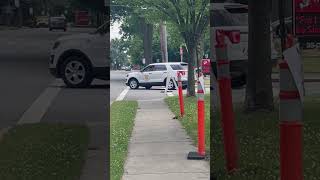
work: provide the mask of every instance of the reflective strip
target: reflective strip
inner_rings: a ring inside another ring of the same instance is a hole
[[[280,71],[280,90],[286,91],[290,91],[298,89],[297,88],[295,82],[289,69],[285,68],[281,68]]]
[[[303,114],[302,107],[302,103],[299,98],[297,99],[292,99],[280,100],[280,121],[302,121]]]
[[[181,87],[182,87],[182,82],[180,81],[182,80],[178,81],[178,86]]]
[[[204,101],[204,93],[197,93],[198,102],[199,101]]]
[[[299,99],[300,97],[299,91],[295,90],[291,91],[286,91],[280,90],[279,96],[280,100],[286,100],[295,99]]]

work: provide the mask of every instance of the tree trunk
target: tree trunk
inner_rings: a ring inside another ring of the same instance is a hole
[[[194,64],[197,60],[196,43],[189,43],[191,44],[187,44],[188,48],[188,81],[187,96],[195,96],[195,87],[194,70]]]
[[[145,24],[145,29],[143,38],[144,52],[144,57],[146,61],[146,65],[153,63],[152,60],[152,46],[153,30],[153,25],[151,24]]]
[[[270,1],[265,1],[249,0],[249,48],[247,81],[245,103],[245,111],[254,111],[262,109],[265,110],[273,110],[273,100],[272,81],[271,77],[272,69],[271,52],[270,29],[270,18],[271,6]]]
[[[164,22],[162,20],[160,23],[160,41],[162,56],[162,62],[168,62],[168,58],[167,43],[167,37],[166,26]]]

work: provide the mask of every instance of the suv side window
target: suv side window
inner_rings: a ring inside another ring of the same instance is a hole
[[[155,66],[154,65],[150,65],[146,67],[143,71],[144,72],[154,71]]]
[[[167,69],[165,65],[155,65],[154,71],[166,71]]]
[[[182,66],[178,64],[173,64],[175,65],[170,65],[173,70],[183,70],[183,67]]]

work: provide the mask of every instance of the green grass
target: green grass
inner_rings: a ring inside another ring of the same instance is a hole
[[[197,145],[198,140],[198,136],[197,115],[197,99],[194,97],[184,97],[185,111],[185,116],[181,119],[182,118],[179,119],[186,130],[189,136],[193,139],[194,143],[194,145]],[[208,155],[210,151],[210,96],[206,94],[205,99],[205,135],[206,149]],[[165,99],[165,100],[169,107],[172,112],[178,117],[180,117],[180,110],[178,98],[179,97],[175,96],[173,97],[169,97]]]
[[[235,111],[237,135],[239,142],[240,162],[239,160],[240,170],[231,176],[227,175],[225,169],[225,163],[222,138],[222,134],[219,113],[215,116],[214,124],[212,145],[213,145],[211,160],[211,165],[213,172],[217,177],[217,179],[236,180],[279,179],[279,125],[278,110],[272,113],[260,112],[249,114],[244,114],[240,108],[236,108]],[[318,179],[320,176],[320,126],[319,115],[318,113],[320,105],[320,98],[309,98],[305,100],[304,109],[304,162],[304,179]]]
[[[319,62],[320,55],[319,50],[303,50],[302,53],[303,64],[303,68],[305,73],[320,73],[320,60]],[[275,67],[273,67],[273,72],[278,72],[279,70],[277,66]]]
[[[5,180],[78,180],[81,174],[82,167],[84,163],[86,155],[89,139],[89,131],[87,127],[75,125],[49,124],[40,123],[38,124],[20,125],[12,128],[4,136],[0,144],[0,179]]]
[[[111,180],[121,180],[124,170],[124,164],[127,156],[128,150],[128,145],[131,135],[134,124],[134,120],[138,106],[137,102],[133,101],[117,101],[112,104],[110,113],[111,115],[111,142],[110,146],[111,160],[110,166],[111,172]]]

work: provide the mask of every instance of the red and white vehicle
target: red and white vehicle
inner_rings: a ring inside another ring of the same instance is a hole
[[[177,82],[178,81],[177,74],[178,71],[184,71],[185,73],[181,77],[183,88],[187,88],[187,71],[182,67],[180,62],[170,62],[168,63],[157,63],[151,64],[147,66],[140,71],[133,71],[127,74],[126,77],[126,85],[130,87],[132,89],[138,89],[140,85],[141,86],[147,88],[145,89],[149,89],[153,86],[165,86],[168,75]],[[175,86],[173,80],[171,80],[168,85],[168,89],[173,90],[171,89],[175,89]]]

